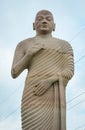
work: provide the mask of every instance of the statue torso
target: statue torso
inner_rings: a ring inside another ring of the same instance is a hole
[[[44,50],[39,51],[32,59],[30,63],[30,66],[28,67],[29,73],[28,72],[28,77],[39,76],[39,77],[52,76],[57,74],[57,72],[63,71],[64,67],[64,63],[62,63],[63,59],[63,55],[66,53],[69,53],[67,52],[66,52],[69,47],[70,46],[66,43],[65,42],[65,41],[50,37],[48,38],[35,37],[33,38],[25,41],[25,52],[26,54],[29,48],[29,50],[32,49],[33,46],[36,46],[36,44],[41,45],[42,43],[43,49]]]

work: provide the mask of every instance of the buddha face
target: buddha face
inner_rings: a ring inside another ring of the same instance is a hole
[[[51,33],[54,29],[55,31],[55,26],[52,14],[50,14],[52,13],[46,10],[41,10],[43,11],[38,12],[35,19],[35,23],[33,23],[33,27],[36,31],[38,34],[46,34]]]

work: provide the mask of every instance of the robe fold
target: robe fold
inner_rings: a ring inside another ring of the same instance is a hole
[[[73,52],[71,46],[66,42],[59,42],[54,46],[50,45],[50,48],[47,43],[46,45],[45,43],[44,49],[34,56],[30,64],[29,68],[29,72],[26,79],[25,86],[22,99],[21,113],[22,119],[22,129],[25,130],[66,130],[66,104],[65,93],[66,85],[73,75]],[[36,96],[33,91],[34,87],[42,80],[50,78],[53,76],[57,76],[57,73],[61,73],[62,75],[62,79],[60,76],[59,81],[54,82],[44,94],[40,96]]]

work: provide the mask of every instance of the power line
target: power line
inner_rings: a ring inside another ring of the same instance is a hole
[[[17,87],[11,94],[0,102],[0,105],[4,104],[11,96],[13,96],[20,87]]]
[[[69,42],[72,42],[81,32],[85,30],[85,27],[84,27],[78,32],[77,32]],[[75,64],[84,58],[85,58],[85,55],[84,55],[78,59],[75,63]]]
[[[72,42],[84,29],[85,31],[85,27],[84,27],[78,32],[77,32],[69,42]]]
[[[85,94],[85,92],[83,92],[73,98],[71,100],[67,101],[67,105],[68,104],[74,100],[75,99]]]
[[[16,109],[9,114],[3,119],[0,121],[3,121],[7,119],[12,115],[17,112],[17,111],[20,107],[19,105]]]
[[[67,109],[68,111],[75,107],[76,106],[82,103],[83,102],[85,102],[85,100],[84,100],[82,101],[81,101],[71,107]]]
[[[73,130],[77,130],[81,128],[85,127],[85,123],[84,125],[80,126]]]
[[[85,59],[85,55],[81,56],[75,63],[75,64],[82,60],[84,57]]]

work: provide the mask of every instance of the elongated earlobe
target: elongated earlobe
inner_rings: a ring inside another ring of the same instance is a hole
[[[35,30],[35,23],[33,23],[33,30]]]
[[[53,28],[53,31],[55,31],[55,28]]]
[[[53,31],[55,31],[55,25],[54,23]]]

